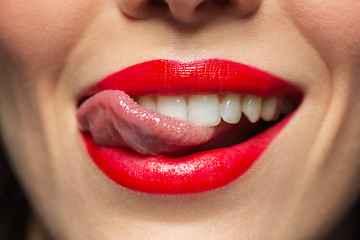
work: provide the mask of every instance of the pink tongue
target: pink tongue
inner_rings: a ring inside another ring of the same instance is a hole
[[[140,106],[123,91],[115,90],[109,90],[98,93],[87,100],[79,107],[77,114],[77,118],[82,130],[90,133],[95,143],[100,145],[125,148],[129,148],[141,154],[159,156],[157,155],[175,156],[182,155],[194,151],[214,137],[216,131],[214,127],[197,126],[187,121],[178,120],[152,111]]]

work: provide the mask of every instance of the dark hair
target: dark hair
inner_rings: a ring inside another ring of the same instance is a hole
[[[0,240],[24,240],[26,235],[28,214],[28,205],[27,201],[15,176],[11,168],[8,163],[5,151],[4,150],[3,145],[0,140]]]
[[[359,240],[360,238],[360,200],[359,198],[357,202],[355,205],[350,211],[342,222],[331,232],[329,236],[326,240]]]

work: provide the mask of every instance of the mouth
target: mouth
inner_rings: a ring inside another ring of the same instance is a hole
[[[106,78],[90,88],[81,98],[77,112],[77,117],[83,139],[90,157],[104,174],[123,187],[142,192],[161,194],[175,194],[198,193],[215,189],[228,184],[247,172],[291,118],[302,101],[302,93],[300,89],[275,76],[249,66],[225,60],[210,59],[186,63],[167,60],[156,60],[142,63],[129,67]]]

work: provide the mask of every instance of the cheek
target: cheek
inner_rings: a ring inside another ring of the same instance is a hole
[[[66,1],[53,1],[33,0],[35,1],[19,0],[15,1],[11,0],[2,0],[0,3],[0,56],[2,61],[10,59],[27,67],[29,65],[39,68],[43,68],[47,66],[55,66],[75,43],[79,37],[91,14],[92,6],[94,1],[88,0]]]
[[[360,1],[348,0],[339,1],[337,0],[331,0],[325,1],[317,0],[299,1],[294,0],[290,1],[287,1],[288,7],[294,22],[303,33],[303,34],[315,47],[320,53],[330,67],[334,67],[356,62],[359,67],[360,57],[360,22],[359,18],[360,6]]]

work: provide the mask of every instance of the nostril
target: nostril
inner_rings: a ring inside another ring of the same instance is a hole
[[[154,6],[159,7],[157,6],[163,7],[167,7],[168,5],[166,1],[164,0],[149,0],[149,4],[152,6]]]
[[[214,0],[215,5],[220,6],[224,6],[228,4],[229,4],[230,0]]]
[[[201,2],[200,4],[195,7],[195,11],[198,11],[204,8],[205,8],[206,3],[205,2]]]
[[[187,25],[199,25],[205,22],[205,20],[210,20],[216,18],[217,15],[224,16],[232,15],[237,18],[249,16],[250,14],[255,12],[261,4],[262,0],[117,0],[120,8],[123,14],[132,19],[146,19],[155,16],[160,18],[174,20],[177,22],[183,23]]]

